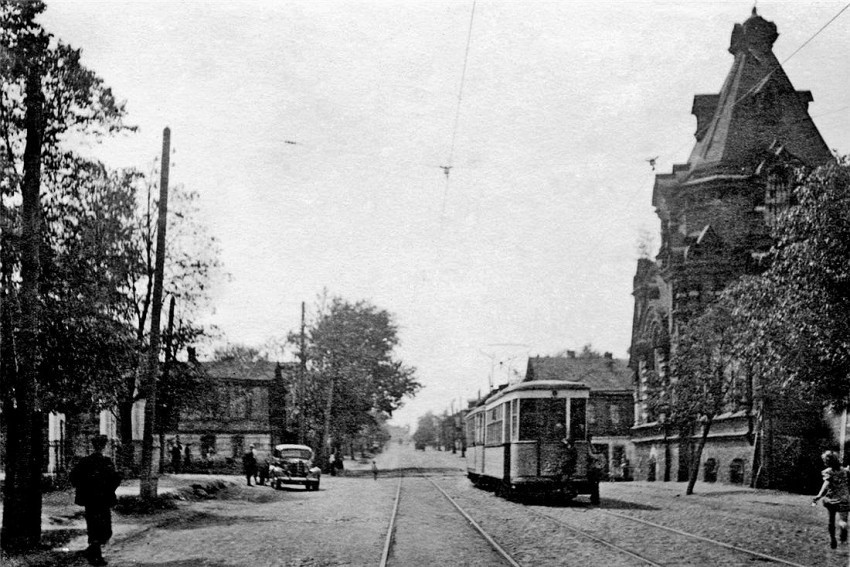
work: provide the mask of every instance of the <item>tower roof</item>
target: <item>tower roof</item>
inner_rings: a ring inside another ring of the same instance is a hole
[[[696,95],[692,112],[697,116],[697,142],[688,160],[688,179],[695,180],[719,174],[749,175],[754,172],[765,152],[772,146],[781,145],[787,152],[808,165],[818,165],[831,159],[831,153],[808,113],[808,103],[813,99],[808,91],[795,91],[789,79],[772,51],[773,44],[778,36],[775,24],[764,19],[753,8],[753,15],[742,24],[736,24],[732,32],[729,50],[735,58],[719,95]]]

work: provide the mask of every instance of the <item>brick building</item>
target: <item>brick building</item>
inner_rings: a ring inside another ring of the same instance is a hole
[[[235,358],[226,360],[201,362],[210,380],[216,385],[216,402],[205,408],[194,408],[182,412],[178,429],[174,433],[179,435],[181,443],[188,446],[193,457],[215,460],[232,459],[237,462],[252,443],[259,454],[269,453],[273,445],[281,442],[285,434],[285,389],[284,374],[291,368],[264,359],[250,360]]]
[[[770,245],[769,228],[775,213],[789,202],[793,167],[814,167],[834,159],[808,113],[808,105],[813,99],[809,91],[796,91],[771,49],[778,35],[774,24],[760,17],[754,8],[751,18],[733,28],[729,50],[734,60],[719,94],[695,95],[692,112],[696,118],[695,144],[687,163],[674,165],[670,173],[656,175],[652,201],[661,224],[661,246],[655,259],[639,259],[634,282],[634,311],[630,365],[634,373],[635,400],[633,437],[638,479],[681,480],[688,475],[687,445],[665,426],[664,415],[655,415],[646,401],[651,394],[650,375],[666,376],[671,337],[675,340],[677,322],[687,313],[696,313],[736,277],[762,271],[764,254]],[[740,387],[741,397],[730,401],[728,412],[716,418],[700,464],[700,480],[750,484],[761,471],[770,470],[771,482],[759,477],[759,485],[787,486],[798,467],[810,458],[805,448],[819,445],[808,442],[822,434],[820,415],[788,403],[768,409],[752,396],[752,379],[750,375]]]
[[[629,439],[633,422],[633,403],[632,374],[625,360],[614,359],[609,352],[602,357],[576,356],[572,350],[566,356],[529,358],[526,374],[524,381],[537,380],[558,380],[582,382],[591,388],[587,408],[587,425],[595,451],[605,457],[605,471],[609,478],[622,478],[624,459],[634,460],[633,449]]]

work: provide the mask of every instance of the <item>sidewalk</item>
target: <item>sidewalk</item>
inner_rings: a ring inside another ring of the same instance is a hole
[[[44,493],[42,497],[42,544],[56,551],[66,553],[72,565],[74,552],[84,549],[87,545],[87,540],[83,507],[74,504],[74,490],[69,488]],[[192,499],[194,494],[201,492],[197,488],[220,482],[236,486],[240,480],[240,476],[220,475],[180,474],[182,475],[164,475],[158,478],[158,495],[185,495],[186,499]],[[125,538],[147,528],[149,517],[144,515],[113,514],[113,541]],[[139,479],[124,480],[116,491],[117,498],[138,496],[140,489]],[[42,565],[65,564],[52,555],[46,559],[39,557],[46,552],[34,554],[33,560],[27,560],[20,565]],[[0,499],[0,515],[4,509]]]

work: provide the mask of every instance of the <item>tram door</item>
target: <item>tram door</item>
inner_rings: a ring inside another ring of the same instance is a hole
[[[529,469],[528,474],[536,476],[556,476],[561,474],[561,465],[564,449],[562,442],[565,436],[566,412],[566,404],[563,398],[532,398],[520,400],[519,428],[519,441],[532,441],[536,443],[530,447],[534,451],[534,455],[528,455],[533,471]]]

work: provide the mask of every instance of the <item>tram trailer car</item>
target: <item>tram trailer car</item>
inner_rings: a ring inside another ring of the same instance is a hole
[[[560,494],[570,499],[582,493],[589,495],[593,504],[599,504],[599,477],[593,465],[593,455],[587,437],[586,414],[590,388],[583,383],[553,380],[539,380],[515,384],[494,393],[466,415],[465,424],[467,439],[467,477],[477,486],[492,488],[500,495],[527,494]]]

